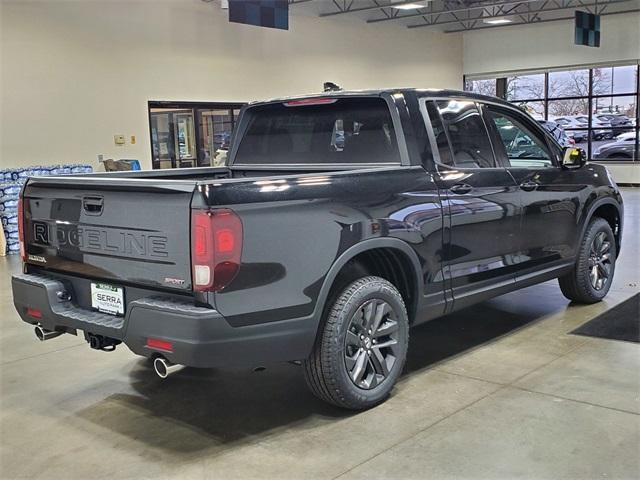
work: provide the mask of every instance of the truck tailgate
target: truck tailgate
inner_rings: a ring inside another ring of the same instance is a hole
[[[155,181],[135,179],[111,179],[107,182],[100,178],[69,177],[65,178],[30,179],[24,189],[23,197],[26,262],[53,270],[110,282],[178,290],[191,290],[190,245],[190,204],[197,183],[180,181]]]

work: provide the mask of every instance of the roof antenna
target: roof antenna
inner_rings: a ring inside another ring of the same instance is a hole
[[[332,82],[324,82],[323,87],[324,92],[340,91],[342,88],[336,84]]]

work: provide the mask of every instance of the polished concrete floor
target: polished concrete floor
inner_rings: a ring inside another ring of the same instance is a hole
[[[623,479],[640,478],[640,345],[571,335],[571,330],[640,290],[640,190],[624,190],[626,204],[624,246],[611,292],[605,302],[591,306],[569,305],[553,281],[499,298],[413,329],[407,370],[387,403],[360,414],[341,411],[319,402],[306,391],[299,367],[286,364],[255,373],[249,370],[185,370],[163,382],[155,377],[147,363],[120,347],[115,353],[92,352],[80,337],[64,336],[43,344],[36,341],[30,328],[19,321],[11,302],[9,273],[19,268],[15,258],[0,261],[0,346],[1,364],[0,419],[0,478],[96,478],[331,479],[457,478],[476,479]]]

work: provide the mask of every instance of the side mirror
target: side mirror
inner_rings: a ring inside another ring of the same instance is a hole
[[[569,147],[565,149],[562,163],[562,167],[566,169],[577,169],[582,167],[586,162],[586,155],[583,149],[573,147]]]

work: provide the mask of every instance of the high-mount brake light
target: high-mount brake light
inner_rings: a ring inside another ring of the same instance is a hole
[[[231,209],[215,209],[211,210],[192,210],[191,242],[192,246],[192,278],[194,291],[217,291],[222,289],[231,282],[239,270],[243,238],[243,230],[240,218]]]
[[[304,106],[320,105],[327,104],[331,104],[337,102],[338,98],[309,98],[307,99],[294,100],[283,103],[286,107]]]

